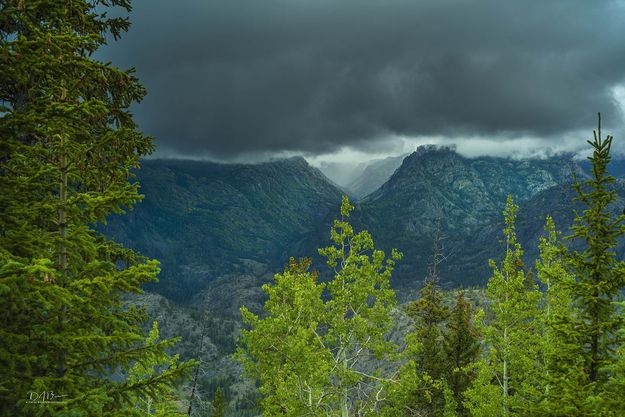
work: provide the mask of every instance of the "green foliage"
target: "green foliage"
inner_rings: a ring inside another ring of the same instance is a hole
[[[537,415],[617,416],[622,414],[624,400],[613,391],[620,384],[619,379],[622,374],[623,315],[617,311],[615,301],[623,298],[621,292],[625,284],[625,263],[618,260],[616,252],[617,239],[625,233],[624,215],[614,216],[609,206],[616,201],[616,193],[612,187],[615,179],[607,173],[612,137],[601,138],[600,117],[599,127],[594,133],[594,140],[587,142],[593,147],[593,154],[589,159],[592,167],[590,179],[574,184],[578,200],[587,207],[582,214],[578,214],[568,238],[582,244],[581,250],[567,250],[554,244],[556,239],[553,225],[548,221],[549,240],[541,242],[541,261],[538,265],[539,271],[548,287],[546,299],[545,324],[545,354],[544,391],[542,400],[537,408]]]
[[[540,336],[537,332],[536,323],[541,295],[530,274],[525,274],[523,263],[521,259],[523,252],[516,238],[515,225],[517,207],[513,202],[509,196],[504,210],[505,226],[504,232],[506,248],[506,256],[500,268],[492,260],[493,276],[488,280],[487,295],[489,302],[488,320],[483,326],[484,339],[487,349],[486,355],[477,365],[477,376],[472,386],[467,392],[466,406],[474,416],[515,415],[524,415],[526,409],[536,399],[536,361]]]
[[[137,184],[129,181],[132,169],[139,166],[139,158],[153,150],[151,139],[138,131],[129,110],[132,103],[141,100],[146,93],[131,71],[123,71],[90,57],[110,34],[116,38],[129,27],[128,19],[102,13],[111,5],[130,11],[129,0],[103,1],[17,0],[4,2],[0,14],[0,135],[1,139],[0,216],[0,326],[0,415],[39,415],[106,416],[127,415],[137,398],[158,397],[167,393],[173,381],[183,375],[188,366],[169,363],[156,374],[133,380],[124,377],[137,361],[161,361],[172,340],[145,344],[141,327],[146,318],[142,311],[121,302],[126,292],[139,292],[142,284],[156,280],[158,263],[141,257],[100,235],[94,227],[112,213],[122,213],[141,199]],[[43,405],[28,400],[45,392],[63,396]]]
[[[625,390],[625,343],[622,343],[616,352],[613,362],[609,365],[607,370],[612,377],[606,382],[605,389],[604,401],[602,405],[602,414],[609,416],[617,416],[625,414],[625,401],[622,395]],[[616,303],[620,307],[618,312],[621,318],[625,318],[625,302]],[[620,336],[625,338],[625,325],[620,330]]]
[[[252,329],[241,331],[241,344],[237,353],[248,376],[259,381],[260,385],[259,389],[263,397],[260,404],[264,415],[304,415],[308,408],[316,408],[319,398],[323,399],[321,391],[327,381],[330,368],[329,355],[317,333],[319,325],[324,318],[324,306],[321,297],[325,285],[316,283],[316,275],[307,271],[311,263],[307,260],[302,260],[298,264],[292,259],[289,266],[282,274],[275,275],[275,285],[266,284],[263,287],[269,298],[265,305],[266,318],[262,319],[250,312],[245,307],[241,308],[244,323]]]
[[[395,412],[399,415],[412,415],[416,410],[424,416],[434,416],[441,415],[445,407],[445,397],[443,393],[443,388],[447,388],[443,379],[447,375],[448,364],[443,346],[444,336],[444,324],[449,316],[449,310],[443,301],[443,294],[437,282],[436,270],[438,253],[435,253],[432,268],[432,272],[420,292],[420,298],[408,306],[408,314],[415,320],[413,337],[406,340],[408,347],[407,351],[414,350],[413,362],[408,365],[415,368],[411,376],[414,382],[408,384],[413,386],[412,395],[402,400],[400,398],[394,401],[402,406]],[[423,386],[415,385],[418,380]],[[406,375],[406,369],[401,374]],[[418,345],[414,342],[418,340]],[[415,344],[419,348],[414,348]],[[406,383],[406,379],[402,383]]]
[[[445,355],[446,372],[445,377],[449,391],[455,404],[455,411],[459,417],[469,416],[469,412],[463,404],[465,391],[470,387],[475,375],[473,365],[477,360],[480,354],[479,333],[474,324],[474,313],[471,304],[466,300],[464,291],[459,291],[454,306],[451,310],[443,343],[443,347]],[[447,395],[444,400],[447,408],[451,403]]]
[[[401,353],[405,362],[399,371],[395,381],[387,384],[388,395],[382,415],[395,416],[462,416],[469,414],[463,405],[464,393],[472,382],[475,372],[471,367],[477,359],[480,350],[477,331],[474,326],[472,308],[464,297],[464,292],[459,292],[454,306],[450,309],[445,303],[442,291],[433,277],[433,272],[420,292],[421,297],[408,306],[408,312],[415,320],[414,329],[405,337],[406,349]]]
[[[570,239],[579,239],[585,243],[584,251],[571,251],[569,261],[576,278],[572,291],[579,305],[579,316],[576,324],[583,333],[584,359],[588,383],[602,385],[610,375],[602,371],[603,367],[611,363],[614,349],[622,340],[619,331],[623,324],[623,318],[615,312],[614,300],[625,285],[625,262],[617,260],[616,252],[617,238],[625,234],[625,216],[613,217],[607,207],[616,200],[616,192],[609,186],[616,181],[607,171],[607,166],[611,158],[609,154],[612,142],[612,137],[601,138],[601,126],[599,117],[599,128],[594,133],[594,141],[587,141],[593,148],[593,154],[589,159],[592,165],[592,178],[582,183],[576,182],[577,199],[586,205],[587,209],[575,219]]]
[[[127,377],[127,382],[131,384],[139,383],[153,379],[158,378],[161,369],[176,369],[178,366],[179,356],[175,355],[171,357],[160,349],[151,349],[161,343],[162,346],[171,346],[178,341],[174,339],[167,340],[163,342],[159,342],[159,336],[158,323],[154,320],[153,325],[148,337],[143,346],[146,353],[140,360],[138,360],[130,370]],[[138,416],[151,415],[159,417],[181,417],[185,415],[176,411],[180,408],[179,399],[174,391],[173,387],[164,386],[162,390],[153,393],[153,395],[136,395],[135,401],[135,410],[125,410],[127,416],[132,414]]]
[[[443,348],[444,332],[443,325],[449,317],[449,310],[443,301],[443,294],[440,288],[435,282],[430,280],[424,286],[420,291],[420,298],[409,306],[408,312],[415,320],[415,332],[422,345],[417,357],[418,368],[423,372],[435,379],[442,377],[445,372],[445,357]]]
[[[542,330],[540,357],[539,380],[542,392],[541,399],[528,410],[537,416],[560,415],[578,415],[580,395],[589,395],[583,392],[584,378],[582,353],[583,343],[579,333],[571,330],[570,324],[576,313],[572,292],[574,279],[567,261],[567,250],[560,241],[561,232],[557,232],[552,218],[548,215],[545,227],[546,236],[540,238],[539,245],[540,257],[536,262],[537,277],[545,288],[543,307],[540,326]]]
[[[389,283],[395,259],[400,259],[400,254],[394,251],[391,259],[385,259],[384,253],[374,249],[373,240],[367,231],[356,233],[346,219],[353,208],[345,196],[341,206],[341,220],[335,220],[331,230],[332,245],[319,251],[327,260],[328,266],[334,270],[334,278],[326,284],[317,283],[316,274],[308,272],[310,260],[292,261],[284,273],[275,275],[275,284],[262,287],[269,297],[265,305],[266,317],[262,319],[243,308],[243,319],[250,329],[242,331],[241,342],[237,355],[249,376],[259,381],[262,398],[261,407],[265,416],[283,415],[296,416],[306,415],[345,416],[357,415],[376,410],[385,379],[381,368],[372,371],[360,367],[364,359],[384,360],[395,348],[386,338],[391,326],[391,310],[395,303],[395,295]]]
[[[226,410],[227,406],[227,402],[225,398],[223,390],[219,387],[216,392],[212,404],[213,412],[211,416],[214,417],[224,417]]]

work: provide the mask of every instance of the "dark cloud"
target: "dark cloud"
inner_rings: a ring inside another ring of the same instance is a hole
[[[593,127],[595,111],[603,111],[606,120],[621,120],[611,90],[625,79],[625,5],[617,1],[537,0],[208,0],[135,0],[131,32],[104,52],[105,57],[122,66],[135,66],[150,94],[135,112],[144,131],[157,136],[160,149],[183,154],[204,154],[226,158],[243,153],[280,151],[329,152],[343,145],[364,149],[388,135],[499,136],[530,135],[552,138],[571,130]]]

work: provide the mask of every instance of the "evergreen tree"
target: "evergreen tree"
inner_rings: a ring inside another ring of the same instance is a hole
[[[366,230],[356,234],[347,219],[353,207],[345,196],[341,206],[341,220],[335,220],[330,231],[333,245],[319,250],[335,274],[327,285],[316,283],[316,276],[308,272],[309,262],[297,264],[293,262],[283,273],[275,276],[275,284],[263,287],[269,298],[265,305],[266,317],[262,319],[243,308],[243,320],[251,328],[242,332],[238,355],[244,366],[247,374],[260,382],[261,406],[264,416],[286,415],[291,416],[314,415],[350,417],[374,412],[382,398],[383,382],[388,380],[381,365],[376,365],[375,360],[387,359],[395,347],[386,339],[391,326],[391,310],[395,303],[395,293],[390,287],[390,276],[394,263],[393,259],[400,259],[400,254],[393,250],[392,259],[386,259],[383,251],[375,250],[371,236]],[[370,360],[374,370],[368,372],[361,364]]]
[[[417,362],[420,372],[426,373],[434,379],[440,379],[445,372],[445,365],[443,345],[443,331],[444,325],[449,315],[449,310],[444,301],[444,296],[439,283],[438,267],[444,258],[441,253],[441,240],[443,240],[438,229],[434,241],[434,249],[429,269],[429,273],[421,290],[419,299],[411,304],[408,309],[408,313],[415,319],[415,332],[423,345],[418,355]]]
[[[480,351],[479,334],[473,322],[474,314],[470,303],[466,300],[464,291],[458,291],[455,304],[451,310],[447,323],[444,341],[445,362],[447,367],[445,379],[455,401],[457,415],[461,417],[470,415],[463,403],[464,394],[471,384],[476,375],[472,365],[478,360]]]
[[[492,260],[493,274],[488,283],[487,292],[490,313],[487,323],[483,326],[484,340],[488,350],[485,357],[477,364],[477,377],[466,393],[467,400],[465,404],[473,416],[487,417],[496,416],[525,415],[525,410],[537,397],[536,374],[535,370],[540,336],[537,331],[538,305],[541,299],[541,295],[537,287],[524,272],[524,265],[521,259],[523,252],[516,238],[515,224],[517,208],[510,197],[508,197],[504,211],[505,225],[504,232],[506,248],[506,256],[500,268]]]
[[[576,218],[569,238],[583,241],[585,245],[584,251],[571,251],[569,260],[576,278],[573,294],[579,303],[580,313],[578,324],[581,328],[584,339],[584,367],[588,383],[594,385],[593,392],[597,393],[610,374],[602,371],[604,367],[612,363],[614,351],[622,340],[618,332],[623,325],[623,318],[616,313],[613,302],[625,284],[625,262],[617,260],[616,252],[617,238],[625,234],[625,216],[613,217],[609,210],[609,205],[616,201],[616,191],[609,186],[615,182],[615,178],[608,174],[607,166],[611,159],[610,154],[612,136],[601,139],[601,120],[599,115],[598,129],[594,133],[594,140],[589,142],[593,148],[593,154],[589,159],[592,165],[592,178],[582,183],[576,182],[577,199],[587,206],[582,215]]]
[[[179,359],[179,355],[175,355],[171,357],[164,352],[154,351],[149,348],[158,343],[159,339],[158,323],[154,320],[152,328],[143,346],[146,353],[141,360],[136,361],[134,365],[129,372],[127,380],[130,383],[134,383],[148,380],[159,376],[159,370],[163,368],[170,369],[176,368]],[[180,401],[173,388],[165,386],[156,396],[148,395],[135,394],[135,410],[125,410],[126,415],[166,417],[183,417],[185,414],[178,412],[180,405]]]
[[[625,415],[625,400],[622,395],[625,391],[625,343],[621,343],[617,351],[613,362],[607,369],[611,377],[607,382],[605,388],[604,401],[599,412],[607,416],[620,416]],[[621,302],[617,303],[620,309],[619,313],[621,317],[625,319],[625,302]],[[625,325],[620,330],[620,336],[625,338]]]
[[[440,379],[445,373],[446,368],[445,357],[445,353],[443,348],[444,334],[444,326],[449,315],[449,309],[444,303],[444,296],[439,286],[434,281],[428,280],[424,286],[420,291],[420,298],[408,307],[408,312],[415,320],[415,332],[421,343],[422,347],[417,355],[417,366],[422,373],[426,373],[435,379]]]
[[[109,35],[116,39],[130,26],[126,18],[110,16],[104,12],[112,5],[130,11],[130,1],[7,0],[0,7],[0,191],[0,310],[3,314],[0,323],[0,416],[37,415],[107,416],[126,415],[137,397],[156,397],[169,391],[172,381],[181,376],[189,365],[172,364],[156,374],[135,380],[125,378],[135,362],[162,357],[173,341],[162,341],[146,345],[141,327],[146,318],[143,312],[122,302],[122,295],[138,291],[141,284],[156,280],[158,265],[106,239],[95,228],[111,213],[121,213],[139,200],[138,185],[129,181],[140,157],[152,151],[151,139],[138,132],[129,109],[132,103],[140,100],[146,92],[132,73],[92,59],[92,55]],[[44,406],[30,402],[32,398],[52,400]]]
[[[213,398],[212,405],[213,411],[211,417],[224,417],[227,405],[227,401],[226,400],[222,388],[218,387],[215,393],[214,400]]]
[[[448,374],[449,364],[445,356],[444,345],[444,327],[450,311],[444,302],[444,295],[439,284],[438,266],[444,258],[441,253],[441,240],[440,229],[438,229],[434,241],[434,250],[425,284],[421,290],[419,299],[409,305],[408,313],[415,321],[414,335],[419,342],[419,348],[415,353],[416,375],[435,382],[424,396],[424,390],[420,388],[415,391],[411,404],[404,404],[410,409],[419,410],[420,415],[427,416],[441,416],[445,408],[445,398],[443,394],[444,377]]]
[[[548,332],[554,336],[554,351],[548,351],[548,388],[541,405],[543,415],[563,416],[568,415],[589,416],[600,415],[613,416],[620,415],[623,401],[622,396],[614,397],[614,387],[618,386],[620,356],[624,342],[622,330],[624,318],[617,310],[615,302],[622,298],[620,293],[625,285],[625,262],[618,260],[616,252],[617,239],[625,233],[625,215],[613,216],[609,206],[616,201],[616,193],[611,186],[616,180],[607,173],[612,141],[612,136],[601,137],[601,120],[599,115],[598,129],[594,133],[594,139],[587,142],[593,147],[593,154],[589,159],[592,165],[592,177],[584,182],[576,181],[574,185],[578,198],[586,207],[582,214],[576,217],[570,238],[581,244],[582,249],[565,251],[563,271],[553,274],[558,280],[559,297],[571,300],[563,304],[559,300],[560,309],[549,313]]]
[[[438,265],[445,259],[441,252],[441,236],[439,230],[434,241],[434,252],[424,287],[420,290],[420,298],[408,307],[407,312],[415,320],[414,329],[405,338],[406,347],[402,354],[405,363],[400,369],[394,383],[388,383],[386,403],[382,415],[387,416],[446,416],[468,415],[462,403],[464,392],[472,381],[474,372],[467,368],[475,362],[479,353],[478,335],[473,323],[473,314],[470,304],[464,299],[464,292],[459,292],[452,311],[448,308],[444,300],[444,294],[439,285]]]

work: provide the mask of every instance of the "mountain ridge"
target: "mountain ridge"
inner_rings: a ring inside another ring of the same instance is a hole
[[[168,160],[146,160],[137,174],[145,199],[126,215],[112,217],[104,229],[109,236],[147,256],[159,259],[162,264],[161,282],[152,288],[180,301],[223,274],[236,270],[247,271],[248,260],[274,265],[285,257],[290,245],[318,227],[317,223],[340,202],[341,194],[320,171],[312,167],[301,157],[256,164],[222,164],[202,161]]]
[[[316,249],[329,244],[329,228],[338,211],[342,192],[320,170],[309,165],[304,158],[296,157],[257,164],[222,164],[209,162],[177,160],[146,160],[137,175],[146,199],[127,215],[111,219],[104,231],[122,243],[162,262],[161,283],[149,287],[176,301],[207,300],[231,312],[238,307],[222,303],[220,297],[226,294],[253,304],[260,293],[252,288],[272,279],[272,274],[280,270],[290,257],[310,256],[323,274],[325,266]],[[540,232],[549,205],[558,205],[562,211],[573,203],[554,201],[558,188],[570,183],[572,171],[584,179],[583,164],[571,155],[561,155],[545,159],[520,160],[492,157],[466,158],[451,148],[430,146],[420,148],[403,159],[402,163],[382,186],[362,200],[355,202],[356,208],[351,220],[356,230],[367,229],[372,233],[377,246],[385,250],[396,247],[406,255],[394,273],[394,285],[405,288],[420,286],[431,255],[433,235],[439,224],[447,238],[445,244],[450,251],[449,262],[442,266],[442,279],[454,285],[480,284],[488,275],[488,257],[495,256],[500,233],[501,213],[507,195],[512,194],[520,207],[520,220],[527,205],[533,214],[526,229]]]

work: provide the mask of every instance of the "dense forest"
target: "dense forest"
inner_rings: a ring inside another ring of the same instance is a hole
[[[210,383],[211,399],[197,399],[202,363],[198,360],[209,334],[216,340],[227,326],[229,333],[238,325],[202,317],[204,328],[190,343],[195,351],[184,358],[177,354],[180,338],[161,338],[158,324],[135,299],[147,285],[157,281],[160,264],[108,238],[101,230],[110,215],[122,215],[142,199],[135,176],[143,158],[154,151],[152,138],[143,134],[134,121],[130,108],[147,94],[132,70],[121,70],[92,56],[102,45],[119,38],[131,23],[106,8],[131,10],[130,1],[13,0],[0,2],[0,209],[0,416],[207,416],[246,415],[281,416],[481,416],[625,416],[625,263],[616,249],[625,232],[625,215],[614,215],[615,179],[608,172],[613,137],[601,135],[601,118],[590,144],[589,175],[574,182],[576,204],[583,205],[570,230],[560,230],[551,217],[544,218],[544,232],[535,245],[539,256],[533,265],[525,265],[516,229],[518,207],[511,196],[505,202],[502,262],[483,260],[492,270],[485,290],[442,290],[440,269],[446,255],[440,243],[454,238],[437,229],[430,252],[420,255],[430,258],[426,281],[413,301],[400,305],[390,280],[394,270],[402,261],[402,252],[378,250],[368,230],[356,230],[350,222],[355,208],[346,196],[331,227],[329,245],[297,260],[293,259],[262,288],[266,300],[260,312],[241,307],[242,324],[234,358],[256,390],[251,400],[257,404],[244,413],[233,409],[227,380]],[[312,258],[324,260],[325,265],[314,265]],[[226,338],[220,344],[234,349]]]

